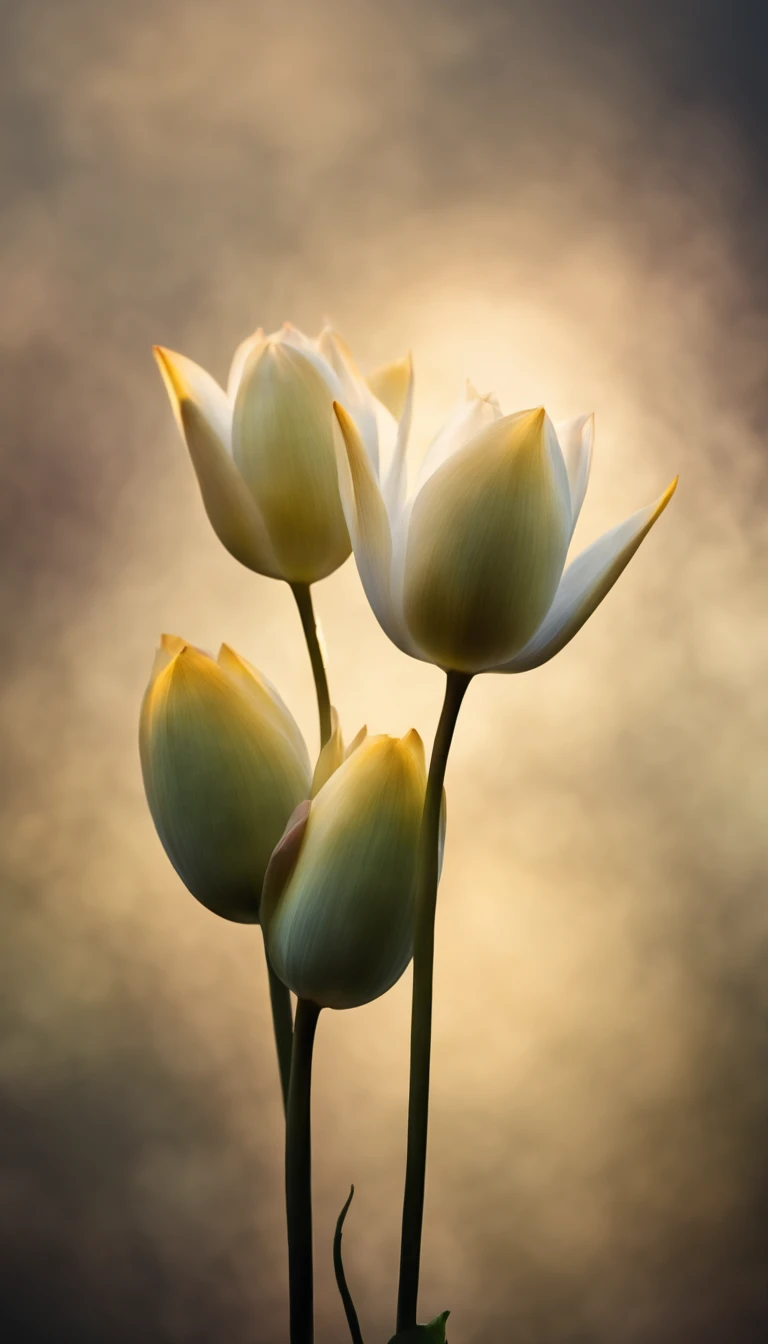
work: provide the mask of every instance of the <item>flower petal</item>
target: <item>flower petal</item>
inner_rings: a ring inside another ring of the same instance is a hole
[[[407,485],[407,474],[406,455],[412,419],[413,401],[413,366],[409,356],[409,379],[397,429],[397,433],[393,455],[384,483],[382,492],[391,524],[395,520],[402,510],[405,500]]]
[[[258,504],[284,577],[291,582],[314,582],[335,571],[350,554],[350,543],[340,501],[333,438],[332,396],[328,383],[317,366],[320,356],[311,356],[286,341],[268,341],[254,351],[246,365],[235,402],[233,426],[233,458]]]
[[[249,698],[262,719],[269,722],[276,732],[282,733],[292,749],[306,774],[307,780],[311,778],[311,766],[308,751],[301,731],[293,715],[275,687],[260,671],[224,642],[220,648],[217,661],[219,666],[228,674],[238,690]]]
[[[258,328],[253,334],[242,341],[236,349],[231,362],[228,378],[227,392],[230,402],[234,402],[245,366],[249,357],[256,348],[264,342],[265,336],[262,328]]]
[[[235,558],[254,571],[275,578],[283,577],[258,508],[231,456],[231,408],[225,392],[206,371],[184,356],[160,347],[153,348],[178,423],[187,445],[208,517],[218,537]]]
[[[407,356],[378,367],[366,377],[367,384],[372,393],[389,411],[399,421],[405,408],[412,379],[412,359],[410,353]]]
[[[502,412],[496,399],[490,395],[482,397],[468,381],[465,399],[455,407],[429,447],[421,465],[416,484],[417,491],[434,472],[489,425],[502,418]]]
[[[678,478],[675,478],[663,496],[653,504],[638,511],[624,522],[606,533],[576,558],[565,571],[550,610],[535,635],[514,658],[493,670],[504,672],[522,672],[537,667],[552,658],[574,637],[610,590],[674,494]]]
[[[543,409],[506,417],[491,424],[433,473],[416,496],[410,520],[404,571],[404,610],[407,627],[419,647],[442,668],[477,672],[507,660],[531,638],[551,605],[563,569],[571,533],[569,488],[562,454],[552,426]]]
[[[572,529],[576,526],[588,485],[594,437],[594,417],[591,413],[558,423],[555,427],[568,474],[571,501]]]
[[[376,404],[365,380],[360,373],[350,351],[343,340],[329,325],[320,332],[317,343],[319,352],[326,360],[339,381],[342,393],[336,396],[354,420],[377,474],[379,470],[379,440]]]
[[[335,436],[340,494],[359,573],[368,600],[380,624],[390,639],[405,652],[412,652],[407,634],[396,619],[391,598],[392,540],[390,524],[383,498],[371,463],[360,435],[351,417],[343,407],[334,402],[337,426]]]

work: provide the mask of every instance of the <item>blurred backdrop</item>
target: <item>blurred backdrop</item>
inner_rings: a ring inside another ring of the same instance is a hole
[[[138,706],[161,629],[212,648],[226,638],[277,682],[315,748],[317,730],[309,668],[289,590],[238,567],[211,533],[149,349],[154,341],[184,351],[223,378],[235,344],[257,325],[335,323],[366,368],[413,349],[418,379],[413,462],[469,377],[510,409],[544,403],[555,417],[597,411],[596,459],[579,544],[658,495],[678,470],[679,494],[610,597],[567,652],[531,675],[476,680],[462,716],[448,774],[450,826],[438,922],[434,1080],[422,1318],[451,1307],[451,1344],[757,1344],[768,1337],[768,1051],[766,465],[768,38],[764,6],[739,0],[559,0],[295,0],[5,1],[0,46],[0,422],[2,426],[3,854],[0,1091],[0,1316],[6,1341],[79,1344],[281,1344],[286,1338],[280,1114],[259,933],[218,921],[187,895],[163,855],[144,802],[135,742]],[[410,976],[370,1008],[321,1018],[316,1066],[315,1165],[319,1344],[346,1338],[330,1263],[332,1227],[352,1179],[358,1189],[345,1234],[347,1268],[369,1341],[385,1341],[393,1328],[404,1144]],[[348,731],[434,732],[442,677],[390,647],[367,608],[352,560],[316,591],[334,698]]]

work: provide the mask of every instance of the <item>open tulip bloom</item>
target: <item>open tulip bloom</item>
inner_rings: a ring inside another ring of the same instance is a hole
[[[342,501],[360,577],[374,613],[387,635],[406,654],[441,666],[447,673],[446,695],[432,753],[423,818],[415,933],[407,1167],[402,1221],[398,1329],[405,1332],[416,1326],[426,1166],[435,918],[437,900],[439,804],[449,749],[462,700],[472,676],[481,672],[523,672],[547,662],[569,642],[607,594],[670,499],[676,482],[656,501],[604,535],[565,568],[566,558],[588,484],[593,434],[592,416],[583,416],[555,428],[542,408],[504,416],[495,399],[479,397],[470,386],[466,399],[431,443],[412,494],[407,498],[404,435],[384,491],[370,467],[357,426],[343,406],[337,405],[337,453]]]
[[[215,533],[238,560],[258,573],[288,581],[296,597],[313,666],[321,723],[321,750],[313,771],[300,731],[274,687],[225,645],[216,660],[173,637],[164,637],[143,702],[140,729],[141,760],[149,806],[166,853],[192,894],[217,915],[262,925],[286,1111],[286,1186],[291,1344],[313,1344],[310,1094],[313,1042],[320,1010],[358,1007],[388,991],[414,957],[408,1135],[395,1344],[445,1344],[445,1312],[428,1326],[416,1325],[427,1148],[435,912],[444,833],[443,776],[463,695],[476,673],[530,671],[562,651],[605,597],[671,498],[675,485],[565,564],[589,480],[593,435],[591,415],[554,426],[542,408],[504,416],[495,398],[469,393],[430,445],[410,496],[405,480],[413,382],[410,359],[387,366],[365,381],[339,338],[328,327],[313,341],[288,325],[269,338],[259,331],[236,350],[226,391],[193,361],[159,348],[156,353]],[[446,671],[446,691],[427,772],[421,740],[414,729],[400,739],[359,733],[347,750],[331,707],[309,588],[343,563],[352,549],[370,605],[384,631],[400,650]],[[363,1342],[341,1262],[341,1230],[349,1199],[337,1223],[333,1263],[353,1344]],[[290,991],[298,997],[294,1023]]]
[[[286,581],[293,589],[304,626],[317,685],[323,743],[330,733],[330,706],[309,591],[310,585],[329,575],[346,560],[352,549],[339,494],[333,437],[333,401],[342,401],[353,419],[374,476],[378,475],[381,450],[399,460],[401,453],[393,445],[407,437],[410,415],[410,360],[406,358],[383,367],[365,381],[342,340],[328,327],[312,340],[288,323],[268,337],[260,330],[240,344],[233,356],[226,391],[207,371],[187,357],[158,346],[155,355],[194,468],[207,514],[217,536],[236,559],[257,573]]]

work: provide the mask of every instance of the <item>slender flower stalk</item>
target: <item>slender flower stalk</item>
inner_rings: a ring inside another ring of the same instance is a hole
[[[332,733],[331,705],[326,671],[319,639],[311,592],[311,586],[306,583],[293,583],[291,587],[299,612],[312,669],[316,692],[319,720],[321,749],[326,745]]]
[[[289,1264],[290,1344],[313,1344],[314,1334],[311,1170],[311,1083],[313,1048],[320,1006],[308,1000],[299,998],[296,1011],[287,1113],[285,1177]]]
[[[444,701],[431,756],[420,838],[417,886],[413,974],[407,1155],[402,1223],[397,1322],[398,1332],[416,1327],[426,1168],[430,1075],[435,921],[440,858],[439,853],[443,785],[449,751],[459,711],[472,674],[448,671]]]

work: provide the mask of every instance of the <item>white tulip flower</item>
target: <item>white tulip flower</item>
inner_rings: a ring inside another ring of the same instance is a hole
[[[289,324],[269,337],[259,330],[239,346],[233,358],[226,392],[203,368],[181,354],[156,346],[155,353],[178,423],[189,451],[209,519],[220,540],[236,559],[254,571],[298,585],[312,584],[338,568],[350,554],[350,541],[340,501],[333,440],[333,401],[340,401],[353,419],[374,475],[378,474],[380,447],[407,435],[410,403],[411,360],[401,360],[375,371],[368,386],[340,338],[328,327],[313,341]]]
[[[387,483],[382,489],[372,467],[357,425],[344,407],[337,405],[336,446],[342,504],[360,576],[371,606],[387,636],[406,654],[468,676],[487,671],[522,672],[538,666],[557,654],[575,635],[609,591],[672,496],[677,481],[656,501],[608,532],[565,567],[566,556],[587,488],[593,437],[593,416],[583,416],[554,427],[543,408],[504,416],[494,398],[478,396],[470,386],[467,397],[430,445],[411,497],[406,499],[405,435],[401,436]]]

